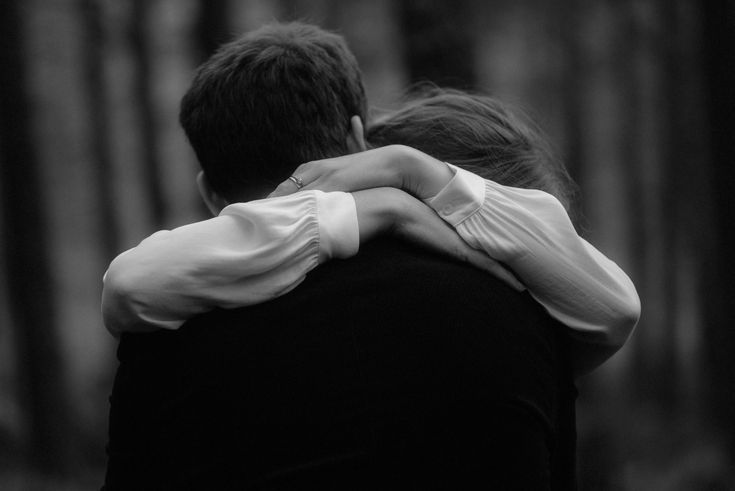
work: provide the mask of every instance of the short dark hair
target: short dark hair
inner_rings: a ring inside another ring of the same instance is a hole
[[[307,161],[333,157],[348,153],[346,143],[350,128],[350,118],[355,115],[365,119],[367,109],[365,93],[356,59],[341,36],[303,22],[268,24],[224,45],[198,69],[191,86],[181,101],[180,122],[185,131],[211,187],[230,202],[246,200],[261,197],[290,175],[297,166]]]
[[[366,136],[371,146],[402,144],[416,148],[436,158],[453,164],[504,185],[522,188],[542,190],[556,197],[566,209],[573,221],[578,219],[575,204],[577,188],[561,161],[555,157],[546,137],[530,120],[500,101],[490,96],[431,86],[419,86],[402,107],[371,122]]]

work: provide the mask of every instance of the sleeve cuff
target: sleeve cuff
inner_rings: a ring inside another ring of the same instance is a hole
[[[455,174],[448,184],[433,197],[423,201],[438,213],[440,217],[453,226],[456,227],[480,209],[485,199],[485,180],[477,175],[447,163],[450,168]]]
[[[348,258],[357,254],[359,247],[359,229],[357,217],[356,205],[352,193],[334,192],[327,193],[316,191],[317,214],[319,226],[320,245],[319,250],[319,264],[323,263],[332,258]]]

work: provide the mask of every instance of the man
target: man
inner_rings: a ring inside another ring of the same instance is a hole
[[[477,484],[505,489],[568,489],[573,445],[573,405],[570,376],[557,326],[531,298],[468,266],[389,240],[373,241],[351,260],[332,262],[317,269],[292,293],[256,307],[208,313],[193,319],[177,331],[123,335],[118,352],[120,364],[111,400],[109,458],[106,489],[450,489]],[[199,189],[214,212],[227,203],[262,198],[303,162],[362,150],[366,102],[357,64],[341,38],[305,24],[273,24],[226,45],[201,67],[182,103],[181,121],[202,165]]]

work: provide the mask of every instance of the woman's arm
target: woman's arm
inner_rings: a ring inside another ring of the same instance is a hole
[[[422,200],[434,196],[450,182],[454,176],[454,172],[447,164],[413,148],[402,145],[392,145],[330,159],[309,162],[301,165],[293,172],[304,184],[300,189],[290,180],[284,181],[271,193],[271,197],[290,195],[297,191],[316,189],[324,191],[354,191],[382,187],[391,187],[400,189]]]
[[[367,186],[388,185],[399,187],[425,201],[473,247],[506,264],[523,282],[533,297],[555,318],[568,326],[575,341],[575,361],[581,372],[599,365],[622,346],[636,325],[640,312],[640,302],[634,286],[626,274],[615,264],[577,234],[564,208],[553,196],[541,191],[503,186],[437,160],[412,148],[394,145],[344,157],[307,163],[298,168],[295,173],[305,184],[304,189],[344,190],[359,189]],[[287,194],[292,191],[288,180],[277,188],[273,195]]]
[[[150,331],[159,328],[176,329],[189,318],[217,307],[232,308],[261,303],[286,293],[298,285],[312,268],[332,258],[346,258],[356,253],[360,244],[380,234],[389,233],[463,261],[496,275],[517,289],[522,288],[516,279],[496,262],[468,245],[427,206],[404,192],[394,188],[377,188],[349,194],[309,191],[281,198],[230,205],[217,217],[168,231],[157,232],[113,261],[104,277],[102,310],[106,327],[115,335],[127,331]]]
[[[633,283],[620,267],[577,234],[564,208],[557,199],[543,191],[508,187],[481,178],[469,172],[455,168],[455,177],[434,197],[426,201],[444,219],[471,245],[510,267],[526,286],[532,296],[557,320],[569,327],[573,340],[573,353],[579,374],[591,370],[615,353],[626,341],[637,323],[640,313],[640,301]]]
[[[354,199],[349,193],[325,193],[313,191],[278,199],[234,204],[227,207],[216,217],[168,231],[160,231],[145,239],[136,247],[118,256],[110,265],[103,279],[102,311],[106,328],[114,334],[126,331],[149,331],[158,328],[176,329],[189,318],[217,307],[235,307],[260,303],[285,293],[300,283],[308,271],[332,257],[348,257],[356,253],[359,245],[357,219]]]

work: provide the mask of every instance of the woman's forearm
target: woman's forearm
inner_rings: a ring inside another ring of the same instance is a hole
[[[399,189],[385,187],[353,192],[355,201],[360,232],[360,244],[364,243],[379,235],[387,233],[418,246],[469,264],[494,276],[516,290],[524,290],[523,286],[514,275],[482,251],[472,248],[428,206],[414,197]]]
[[[389,232],[394,226],[403,209],[404,193],[394,188],[382,187],[367,190],[357,191],[352,194],[355,201],[359,233],[360,244],[363,244],[378,236]]]
[[[333,257],[349,257],[357,252],[359,244],[355,202],[350,194],[313,191],[280,199],[230,205],[217,217],[169,231],[157,232],[112,262],[104,278],[102,311],[106,327],[113,333],[153,330],[160,328],[176,329],[189,318],[217,307],[232,308],[261,303],[286,293],[299,284],[310,270]]]
[[[334,191],[352,192],[374,188],[387,187],[399,189],[419,199],[426,199],[438,193],[452,178],[454,174],[448,165],[416,149],[402,145],[392,145],[340,157],[310,162],[301,165],[292,174],[304,185],[298,186],[290,179],[283,182],[271,193],[271,197],[283,196],[306,190],[317,189],[327,192]]]
[[[399,145],[392,146],[395,157],[388,160],[388,164],[397,177],[393,182],[398,182],[401,189],[419,199],[424,200],[436,195],[452,180],[454,173],[447,164],[411,147]]]
[[[533,297],[555,318],[570,328],[570,334],[580,341],[578,354],[586,359],[585,365],[590,366],[601,363],[623,345],[635,326],[640,314],[640,302],[633,283],[619,267],[578,235],[561,203],[550,195],[541,191],[506,187],[483,179],[459,168],[452,182],[428,203],[442,218],[452,225],[469,244],[508,265],[524,283]],[[601,349],[583,349],[594,346]]]

